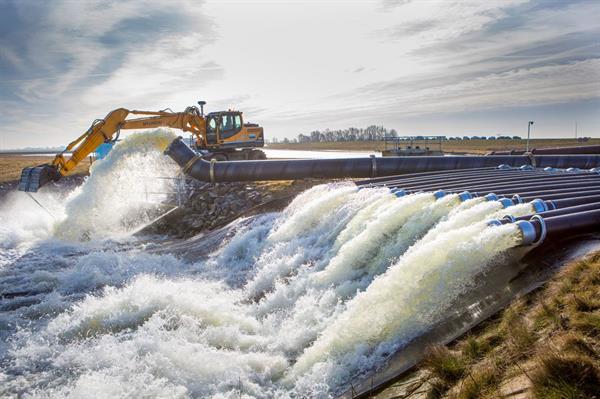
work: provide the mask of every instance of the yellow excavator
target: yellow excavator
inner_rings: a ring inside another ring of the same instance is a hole
[[[28,192],[35,192],[41,187],[51,181],[55,181],[68,174],[75,168],[77,164],[97,149],[103,143],[114,143],[118,138],[121,129],[146,129],[164,127],[179,129],[192,135],[191,146],[204,158],[220,161],[229,160],[266,159],[264,152],[255,148],[264,146],[263,128],[256,124],[244,123],[242,112],[230,110],[204,114],[205,101],[198,101],[199,108],[195,106],[188,107],[182,112],[174,112],[168,109],[160,111],[140,111],[121,108],[113,110],[103,119],[95,120],[87,131],[71,143],[48,164],[23,169],[18,190]],[[144,115],[143,118],[127,119],[128,115]],[[66,159],[65,154],[71,152],[70,158]]]

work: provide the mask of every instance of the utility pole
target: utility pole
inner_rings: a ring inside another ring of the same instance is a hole
[[[526,152],[530,152],[529,151],[530,135],[531,127],[534,123],[534,121],[529,121],[528,124],[527,142],[526,143]]]
[[[578,135],[578,124],[579,123],[575,122],[575,139],[577,139]]]

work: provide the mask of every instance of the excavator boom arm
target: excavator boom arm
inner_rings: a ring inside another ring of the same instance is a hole
[[[23,169],[19,186],[20,191],[34,192],[47,183],[57,180],[73,171],[78,164],[98,148],[102,143],[112,141],[116,133],[123,129],[144,129],[162,127],[170,127],[189,132],[202,139],[205,135],[204,119],[195,107],[189,107],[185,112],[177,113],[162,111],[157,112],[130,110],[120,108],[112,111],[102,120],[96,120],[88,130],[68,145],[65,150],[58,154],[51,163]],[[138,115],[147,115],[146,117],[126,120],[129,114]],[[64,152],[72,151],[70,158],[66,159]]]

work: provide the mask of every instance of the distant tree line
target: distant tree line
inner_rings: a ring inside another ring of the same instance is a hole
[[[330,142],[353,141],[372,141],[381,140],[385,137],[398,137],[398,132],[394,129],[389,130],[382,126],[371,125],[365,128],[358,128],[352,127],[345,129],[339,129],[333,130],[327,129],[323,131],[316,130],[307,135],[305,134],[299,134],[296,139],[298,143],[315,142]]]
[[[352,127],[345,129],[326,129],[323,131],[317,130],[313,131],[308,134],[300,134],[294,139],[285,138],[280,141],[285,143],[304,143],[327,142],[364,141],[377,141],[382,140],[387,137],[399,137],[398,132],[394,129],[388,129],[382,126],[372,125],[365,128],[360,128]],[[448,140],[452,141],[459,140],[520,140],[521,136],[470,136],[461,136],[450,137],[442,136],[442,140]],[[429,136],[411,136],[416,140],[427,140]],[[279,142],[278,138],[271,138],[273,143]]]

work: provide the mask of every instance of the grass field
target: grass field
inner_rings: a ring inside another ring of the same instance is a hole
[[[7,154],[0,154],[0,183],[5,183],[15,181],[19,179],[23,168],[51,162],[54,157],[44,156],[27,156]],[[90,163],[87,160],[80,163],[75,170],[75,173],[82,173],[87,174]]]
[[[600,300],[597,294],[600,288],[600,252],[569,263],[555,276],[541,288],[523,297],[515,299],[512,304],[498,315],[483,323],[468,334],[447,347],[438,346],[429,348],[425,359],[416,372],[407,375],[375,397],[380,399],[424,397],[429,398],[489,398],[578,399],[597,398],[600,374]],[[421,396],[411,394],[418,391]]]
[[[525,150],[526,140],[460,140],[458,141],[444,141],[442,145],[442,151],[450,153],[484,154],[493,151],[518,149]],[[384,141],[357,141],[355,142],[331,142],[309,143],[284,143],[268,144],[268,148],[294,150],[333,150],[356,151],[380,151],[386,148]],[[547,148],[565,146],[600,145],[600,139],[591,139],[584,142],[580,142],[575,139],[535,139],[530,141],[530,148]],[[434,144],[431,148],[435,148]]]

